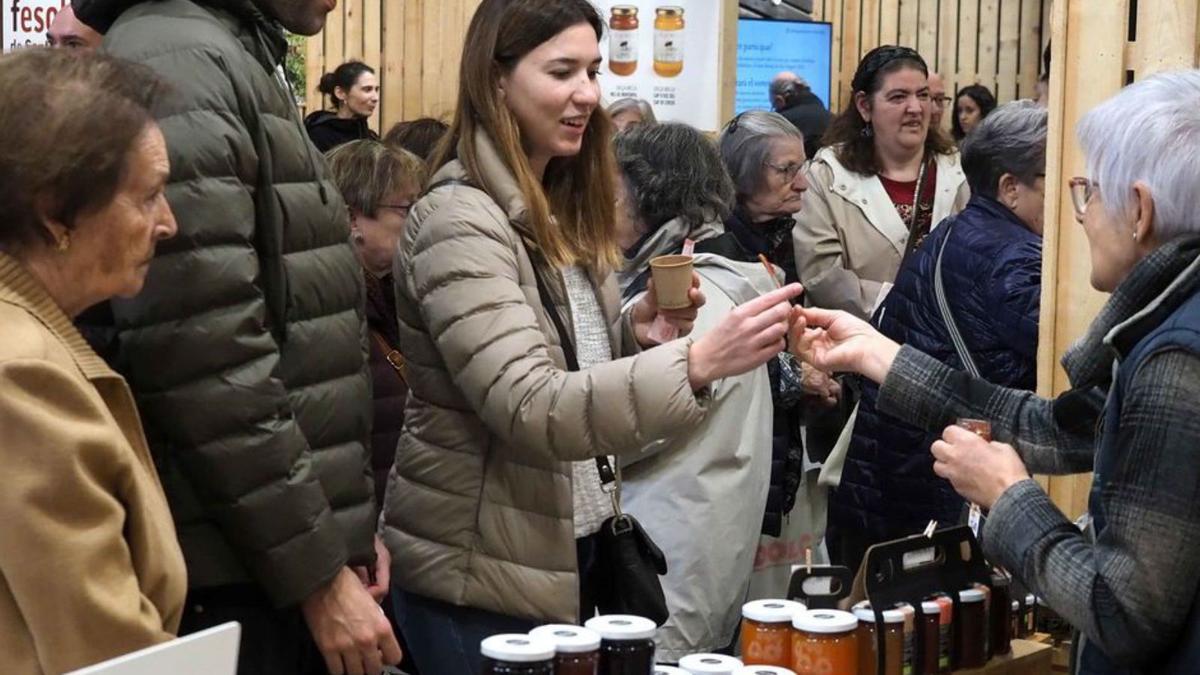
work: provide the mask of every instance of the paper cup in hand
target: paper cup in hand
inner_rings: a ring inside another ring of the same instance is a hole
[[[689,294],[693,281],[693,257],[689,255],[667,255],[654,258],[650,263],[658,307],[662,309],[682,309],[692,306]]]

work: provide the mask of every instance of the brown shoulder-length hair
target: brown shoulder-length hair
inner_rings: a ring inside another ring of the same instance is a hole
[[[551,265],[579,264],[598,270],[611,269],[620,262],[614,227],[614,185],[615,165],[611,148],[612,127],[609,116],[599,106],[592,114],[584,134],[581,151],[577,156],[552,158],[541,181],[535,175],[523,147],[519,126],[500,96],[499,78],[512,70],[523,56],[567,28],[586,22],[600,40],[604,22],[588,0],[483,0],[470,23],[462,56],[458,102],[450,130],[435,150],[431,164],[435,170],[455,158],[462,162],[469,177],[479,183],[481,174],[474,139],[476,130],[484,130],[494,142],[503,161],[515,177],[523,197],[536,244]]]
[[[928,76],[928,68],[924,60],[916,51],[903,47],[885,45],[876,48],[867,53],[860,62],[852,82],[852,92],[846,107],[831,123],[823,139],[824,145],[832,146],[838,161],[849,170],[865,175],[874,175],[880,172],[875,147],[875,136],[863,133],[867,125],[857,109],[856,102],[858,94],[862,93],[870,106],[872,97],[882,89],[886,76],[906,68],[915,69]],[[931,157],[936,154],[949,155],[956,151],[955,145],[941,130],[931,126],[928,131],[925,146],[926,157]]]

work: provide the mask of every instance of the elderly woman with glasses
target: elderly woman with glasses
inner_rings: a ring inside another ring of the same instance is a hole
[[[932,108],[927,65],[917,52],[906,47],[883,46],[870,51],[859,64],[852,82],[853,94],[847,107],[831,124],[823,147],[807,169],[808,196],[805,209],[798,214],[794,237],[796,264],[810,304],[849,311],[864,319],[870,315],[885,296],[905,256],[926,236],[933,226],[965,206],[969,192],[953,143],[930,124]]]
[[[796,351],[820,367],[858,372],[880,384],[878,410],[928,430],[945,430],[932,449],[934,473],[949,480],[961,496],[991,511],[981,535],[989,560],[1008,569],[1080,632],[1075,663],[1078,673],[1193,673],[1200,658],[1200,460],[1200,233],[1195,196],[1200,177],[1200,70],[1162,74],[1134,84],[1087,114],[1077,128],[1089,176],[1071,182],[1077,217],[1089,239],[1093,287],[1113,294],[1089,329],[1061,360],[1073,388],[1052,400],[985,382],[906,345],[902,347],[847,312],[806,309],[793,332]],[[1030,471],[1054,475],[1092,471],[1088,531],[1080,532],[1030,477]],[[995,441],[990,443],[953,423],[963,417],[989,420]]]
[[[790,236],[795,223],[793,215],[804,207],[804,197],[808,185],[802,170],[805,162],[804,138],[794,125],[777,112],[746,111],[727,124],[718,140],[719,153],[734,183],[734,207],[724,223],[725,234],[697,243],[696,252],[715,254],[734,261],[759,263],[762,256],[792,283],[797,279]],[[804,449],[800,429],[807,402],[834,403],[840,394],[839,386],[817,369],[805,368],[787,353],[768,363],[774,410],[770,483],[761,532],[770,537],[810,536],[820,541],[820,532],[812,532],[803,522],[823,522],[824,499],[815,504],[808,502],[808,492],[799,490],[804,482]],[[814,518],[788,517],[794,510],[817,511]],[[806,531],[789,535],[783,528],[789,522]],[[788,569],[788,560],[779,560],[780,569]],[[803,558],[802,547],[795,547]]]
[[[902,265],[893,288],[879,309],[873,322],[884,336],[917,349],[954,368],[967,369],[968,360],[982,378],[995,384],[1027,390],[1035,389],[1041,278],[1045,154],[1047,129],[1047,112],[1028,100],[1005,105],[988,118],[964,144],[962,162],[973,194],[965,210],[941,223]],[[938,436],[877,411],[877,386],[866,382],[839,487],[830,494],[828,539],[834,558],[856,570],[868,545],[920,532],[931,519],[948,524],[958,519],[964,504],[948,482],[934,474],[928,448]],[[962,352],[957,349],[938,300],[943,299],[959,333]],[[937,292],[940,273],[942,296]]]

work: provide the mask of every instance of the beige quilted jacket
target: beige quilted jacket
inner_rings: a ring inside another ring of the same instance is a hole
[[[413,209],[395,265],[401,348],[406,358],[411,394],[384,505],[383,532],[393,560],[393,579],[403,590],[451,603],[541,621],[578,621],[578,597],[570,461],[634,452],[651,442],[695,427],[705,418],[705,403],[693,393],[687,379],[688,340],[681,340],[577,373],[567,373],[557,335],[539,300],[532,262],[521,242],[525,209],[515,182],[486,135],[475,137],[483,175],[469,179],[483,189],[451,184],[431,190]],[[614,277],[592,278],[609,325],[615,356],[637,351],[621,318]],[[560,273],[544,270],[563,321],[571,325]],[[450,162],[431,180],[468,179],[460,162]]]

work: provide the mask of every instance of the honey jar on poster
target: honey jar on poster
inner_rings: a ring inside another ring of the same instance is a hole
[[[656,9],[655,30],[654,71],[661,77],[676,77],[683,71],[683,42],[685,22],[683,8],[676,6],[665,6]]]
[[[638,16],[638,8],[631,5],[616,5],[612,7],[609,23],[609,70],[617,76],[630,76],[636,71],[638,63],[638,31],[640,24]]]

